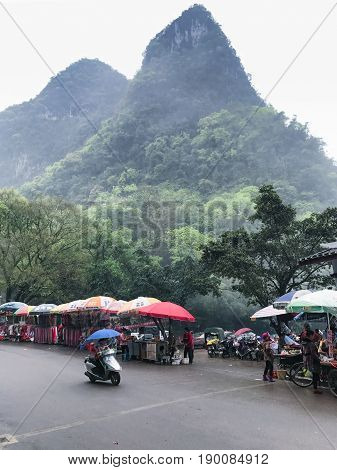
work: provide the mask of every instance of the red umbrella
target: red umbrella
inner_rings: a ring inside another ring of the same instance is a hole
[[[240,335],[245,333],[253,331],[249,328],[242,328],[238,330],[234,333],[236,337],[237,336],[241,336]]]
[[[176,304],[169,302],[161,302],[157,303],[154,303],[148,306],[141,307],[138,311],[140,315],[149,316],[155,318],[168,319],[189,322],[195,322],[195,318],[188,311],[182,307]]]

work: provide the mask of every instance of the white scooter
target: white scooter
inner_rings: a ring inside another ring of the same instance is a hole
[[[84,362],[86,367],[86,372],[84,373],[89,379],[94,384],[97,380],[102,381],[110,381],[115,386],[119,385],[121,379],[120,372],[122,369],[115,356],[117,351],[115,347],[106,346],[102,349],[98,353],[99,358],[97,359],[90,357],[86,357]]]

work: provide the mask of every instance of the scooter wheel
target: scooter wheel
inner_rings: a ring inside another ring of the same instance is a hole
[[[112,372],[111,375],[111,379],[110,377],[112,385],[117,386],[120,384],[120,379],[121,381],[120,374],[117,372]]]

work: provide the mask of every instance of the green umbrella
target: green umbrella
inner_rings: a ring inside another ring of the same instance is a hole
[[[326,289],[311,293],[295,299],[290,302],[286,308],[287,313],[299,313],[303,312],[314,313],[329,313],[337,315],[337,291],[333,290]]]

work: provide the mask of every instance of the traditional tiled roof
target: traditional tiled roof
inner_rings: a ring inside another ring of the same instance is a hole
[[[319,252],[299,260],[299,265],[302,266],[312,264],[317,264],[335,260],[337,260],[337,242],[332,242],[334,243],[328,243],[321,246],[326,249]]]

